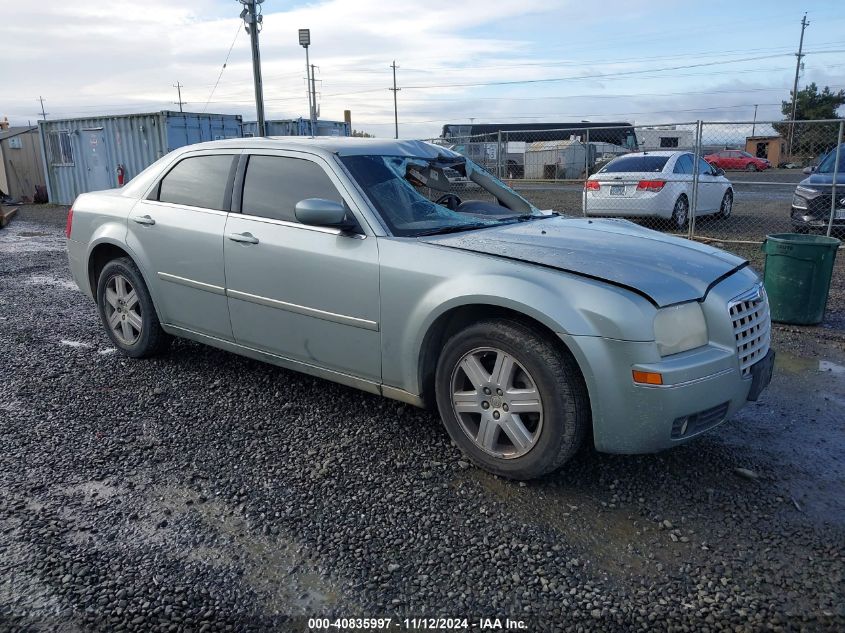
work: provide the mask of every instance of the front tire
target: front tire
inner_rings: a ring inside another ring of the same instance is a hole
[[[755,163],[749,163],[745,166],[746,171],[753,172],[760,171]]]
[[[485,321],[472,325],[452,336],[445,345],[436,369],[435,386],[438,409],[451,438],[479,466],[495,474],[514,479],[532,479],[557,469],[573,456],[580,446],[591,421],[586,387],[574,358],[533,329],[519,322],[504,319]]]
[[[109,261],[102,269],[97,283],[97,303],[101,319],[112,342],[121,352],[130,357],[139,358],[152,356],[166,349],[170,339],[161,327],[150,294],[138,268],[131,259],[124,257]]]

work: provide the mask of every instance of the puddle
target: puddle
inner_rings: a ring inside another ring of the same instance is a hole
[[[195,503],[196,493],[173,487],[159,487],[153,493],[157,504],[170,510],[170,520],[177,523],[180,517],[187,519],[199,517],[201,521],[219,535],[212,545],[206,544],[187,553],[188,558],[204,563],[243,568],[243,578],[254,590],[264,597],[266,609],[270,612],[312,614],[340,602],[340,592],[326,579],[322,577],[304,551],[304,547],[281,532],[277,535],[260,534],[226,504],[210,499],[204,503]]]
[[[41,253],[55,251],[64,251],[66,246],[63,232],[59,228],[54,232],[45,232],[42,225],[31,222],[16,219],[0,232],[0,255],[24,253]]]
[[[839,377],[845,376],[845,366],[826,359],[815,359],[803,357],[788,353],[778,351],[775,360],[775,372],[782,371],[795,374],[796,373],[816,372],[829,373]]]
[[[626,509],[605,506],[579,489],[571,489],[551,483],[536,482],[523,488],[516,483],[496,478],[476,469],[460,476],[455,485],[474,482],[506,506],[509,514],[518,516],[525,523],[537,524],[552,529],[561,534],[560,542],[581,551],[580,559],[615,577],[660,577],[662,572],[658,564],[670,562],[665,550],[653,547],[655,538],[670,539],[667,533],[659,533],[656,525]],[[685,543],[677,543],[682,547],[691,547]]]

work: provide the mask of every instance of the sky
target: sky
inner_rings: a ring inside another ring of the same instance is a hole
[[[790,96],[803,11],[810,22],[804,41],[805,58],[799,86],[811,83],[845,89],[845,7],[841,0],[795,1],[677,3],[665,1],[477,0],[329,0],[308,2],[265,0],[260,41],[267,119],[307,116],[304,50],[298,45],[298,28],[311,28],[311,62],[315,64],[321,118],[341,120],[345,109],[352,110],[353,127],[380,136],[393,136],[392,60],[396,60],[400,138],[435,138],[445,123],[491,122],[626,121],[641,125],[696,121],[751,121],[757,104],[757,121],[781,119],[780,102]],[[185,110],[242,114],[246,121],[255,117],[249,37],[243,30],[238,0],[146,1],[41,0],[37,3],[0,0],[0,40],[2,47],[0,114],[17,125],[40,119],[40,95],[49,119],[178,109],[175,83],[181,83]]]

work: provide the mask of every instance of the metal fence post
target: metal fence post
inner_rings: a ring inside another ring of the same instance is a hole
[[[587,194],[586,183],[589,176],[590,149],[589,140],[589,129],[586,129],[585,139],[586,137],[585,148],[585,163],[584,182],[582,195],[583,199],[583,213],[586,218],[587,214]]]
[[[837,196],[836,192],[837,188],[837,182],[841,148],[843,141],[843,127],[845,127],[845,121],[840,121],[838,135],[833,174],[831,193],[831,207],[828,227],[826,234],[829,238],[831,236],[835,213],[836,208]]]
[[[501,158],[502,154],[502,132],[500,129],[497,134],[497,146],[496,169],[496,176],[501,179],[502,177],[502,162]]]
[[[694,156],[693,179],[692,197],[688,217],[688,238],[693,240],[695,228],[695,211],[697,206],[699,181],[699,161],[701,156],[702,142],[702,121],[698,120],[696,123],[695,148]]]

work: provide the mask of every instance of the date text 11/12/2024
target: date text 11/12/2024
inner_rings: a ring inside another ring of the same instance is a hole
[[[307,631],[312,632],[328,630],[346,630],[357,631],[362,630],[383,631],[396,630],[419,631],[453,631],[458,633],[468,631],[528,631],[528,625],[524,620],[505,618],[491,618],[483,617],[475,619],[465,618],[456,618],[426,617],[396,619],[392,618],[309,618],[307,624]]]

